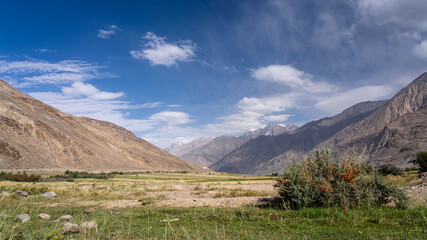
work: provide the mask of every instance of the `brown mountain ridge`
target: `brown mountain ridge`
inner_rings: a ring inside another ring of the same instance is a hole
[[[82,117],[77,117],[64,113],[25,94],[12,87],[5,82],[0,80],[0,170],[22,170],[52,172],[67,170],[106,171],[143,171],[147,170],[176,171],[205,172],[209,170],[193,163],[182,160],[135,136],[132,132],[109,122]]]
[[[390,164],[401,167],[414,166],[410,162],[418,152],[427,150],[427,73],[424,73],[407,86],[398,92],[392,99],[384,101],[359,103],[337,115],[333,117],[311,122],[301,127],[292,133],[282,134],[278,136],[261,136],[249,141],[233,151],[222,159],[210,166],[212,170],[238,173],[267,174],[274,172],[280,172],[287,163],[294,156],[300,156],[311,152],[316,148],[327,146],[334,151],[336,158],[354,150],[361,154],[364,161],[375,166],[386,164]]]

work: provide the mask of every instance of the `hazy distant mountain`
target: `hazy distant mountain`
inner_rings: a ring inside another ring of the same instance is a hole
[[[298,156],[309,153],[316,148],[327,146],[333,150],[336,156],[340,156],[354,149],[361,154],[364,160],[373,165],[391,164],[399,166],[412,166],[408,162],[413,159],[418,151],[427,151],[427,75],[426,72],[409,85],[397,93],[392,99],[385,101],[359,103],[333,117],[311,122],[299,128],[295,132],[276,136],[261,136],[251,140],[236,149],[219,161],[210,166],[212,170],[238,173],[269,174],[273,172],[279,172],[294,155]]]
[[[182,159],[190,161],[205,167],[210,165],[221,159],[232,151],[248,141],[259,136],[263,135],[274,136],[286,132],[290,132],[298,128],[293,124],[285,125],[281,124],[273,125],[270,124],[264,128],[249,131],[240,136],[222,136],[215,138],[200,138],[186,144],[174,144],[169,149],[169,153],[174,154]]]
[[[195,172],[202,172],[207,170],[190,162],[184,161],[162,150],[142,139],[138,138],[132,133],[123,128],[108,122],[81,117],[76,117],[62,112],[39,101],[19,91],[0,80],[0,170],[7,170],[17,169],[26,170],[48,171],[79,170],[163,170],[168,171],[183,170]]]
[[[165,150],[174,155],[180,157],[190,152],[195,149],[203,146],[211,142],[216,138],[214,137],[201,137],[188,143],[186,143],[178,142],[173,144]]]

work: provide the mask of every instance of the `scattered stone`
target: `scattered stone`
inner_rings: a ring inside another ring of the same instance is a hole
[[[91,229],[95,228],[95,229],[97,228],[97,224],[93,221],[88,221],[90,222],[84,222],[79,226],[82,228]]]
[[[38,215],[39,217],[40,218],[46,220],[50,219],[50,215],[43,213],[42,213]]]
[[[53,198],[57,197],[57,194],[56,193],[52,191],[47,191],[49,192],[46,192],[42,195],[45,197]]]
[[[196,199],[192,200],[196,202],[198,200]]]
[[[85,209],[84,212],[86,214],[92,214],[96,211],[95,210],[94,208],[87,208],[89,209]]]
[[[81,229],[77,224],[73,224],[69,222],[66,222],[62,227],[62,231],[65,233],[63,234],[78,233],[82,230]]]
[[[18,190],[13,193],[19,195],[23,197],[28,197],[28,193],[25,191]]]
[[[62,216],[54,221],[55,222],[69,222],[74,218],[70,215],[65,215],[63,216]]]
[[[2,191],[1,195],[2,197],[6,197],[10,196],[10,194],[4,191]]]
[[[21,214],[17,215],[15,219],[19,219],[21,222],[22,223],[28,222],[31,218],[29,215],[25,214]]]
[[[122,213],[116,209],[113,209],[109,211],[110,214],[115,215],[119,215]]]
[[[109,190],[111,190],[111,187],[106,187],[107,192]]]
[[[159,222],[170,222],[179,221],[179,218],[175,218],[173,219],[164,219]]]

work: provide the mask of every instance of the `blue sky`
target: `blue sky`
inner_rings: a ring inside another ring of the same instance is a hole
[[[111,121],[132,131],[137,135],[163,148],[177,141],[186,142],[201,136],[236,135],[250,129],[262,127],[269,123],[290,123],[301,125],[309,121],[336,114],[348,107],[361,101],[387,99],[427,69],[427,0],[351,0],[297,1],[285,0],[187,1],[175,0],[170,1],[2,1],[2,13],[0,17],[0,78],[36,98],[70,114]]]

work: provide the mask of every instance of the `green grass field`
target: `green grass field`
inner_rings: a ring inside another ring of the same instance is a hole
[[[12,192],[18,189],[26,190],[31,195],[26,198],[14,195],[2,198],[0,205],[0,214],[7,215],[0,218],[0,239],[427,239],[427,207],[421,205],[413,206],[408,209],[397,209],[389,207],[366,209],[354,209],[344,210],[336,208],[291,210],[285,210],[260,204],[256,199],[275,196],[275,191],[272,187],[275,178],[265,177],[224,174],[207,175],[183,173],[149,173],[151,174],[121,175],[107,180],[91,179],[78,179],[74,182],[19,183],[6,181],[0,182],[0,191]],[[74,216],[72,222],[78,224],[87,221],[96,221],[98,229],[91,229],[75,234],[63,234],[61,230],[63,223],[54,223],[53,220],[67,214]],[[19,223],[14,216],[25,213],[31,216],[31,221],[24,223]],[[53,199],[43,198],[42,193],[49,190],[57,192],[58,197]],[[44,221],[38,217],[38,213],[48,213],[52,218]],[[94,208],[95,212],[89,214],[83,213],[86,208]]]

